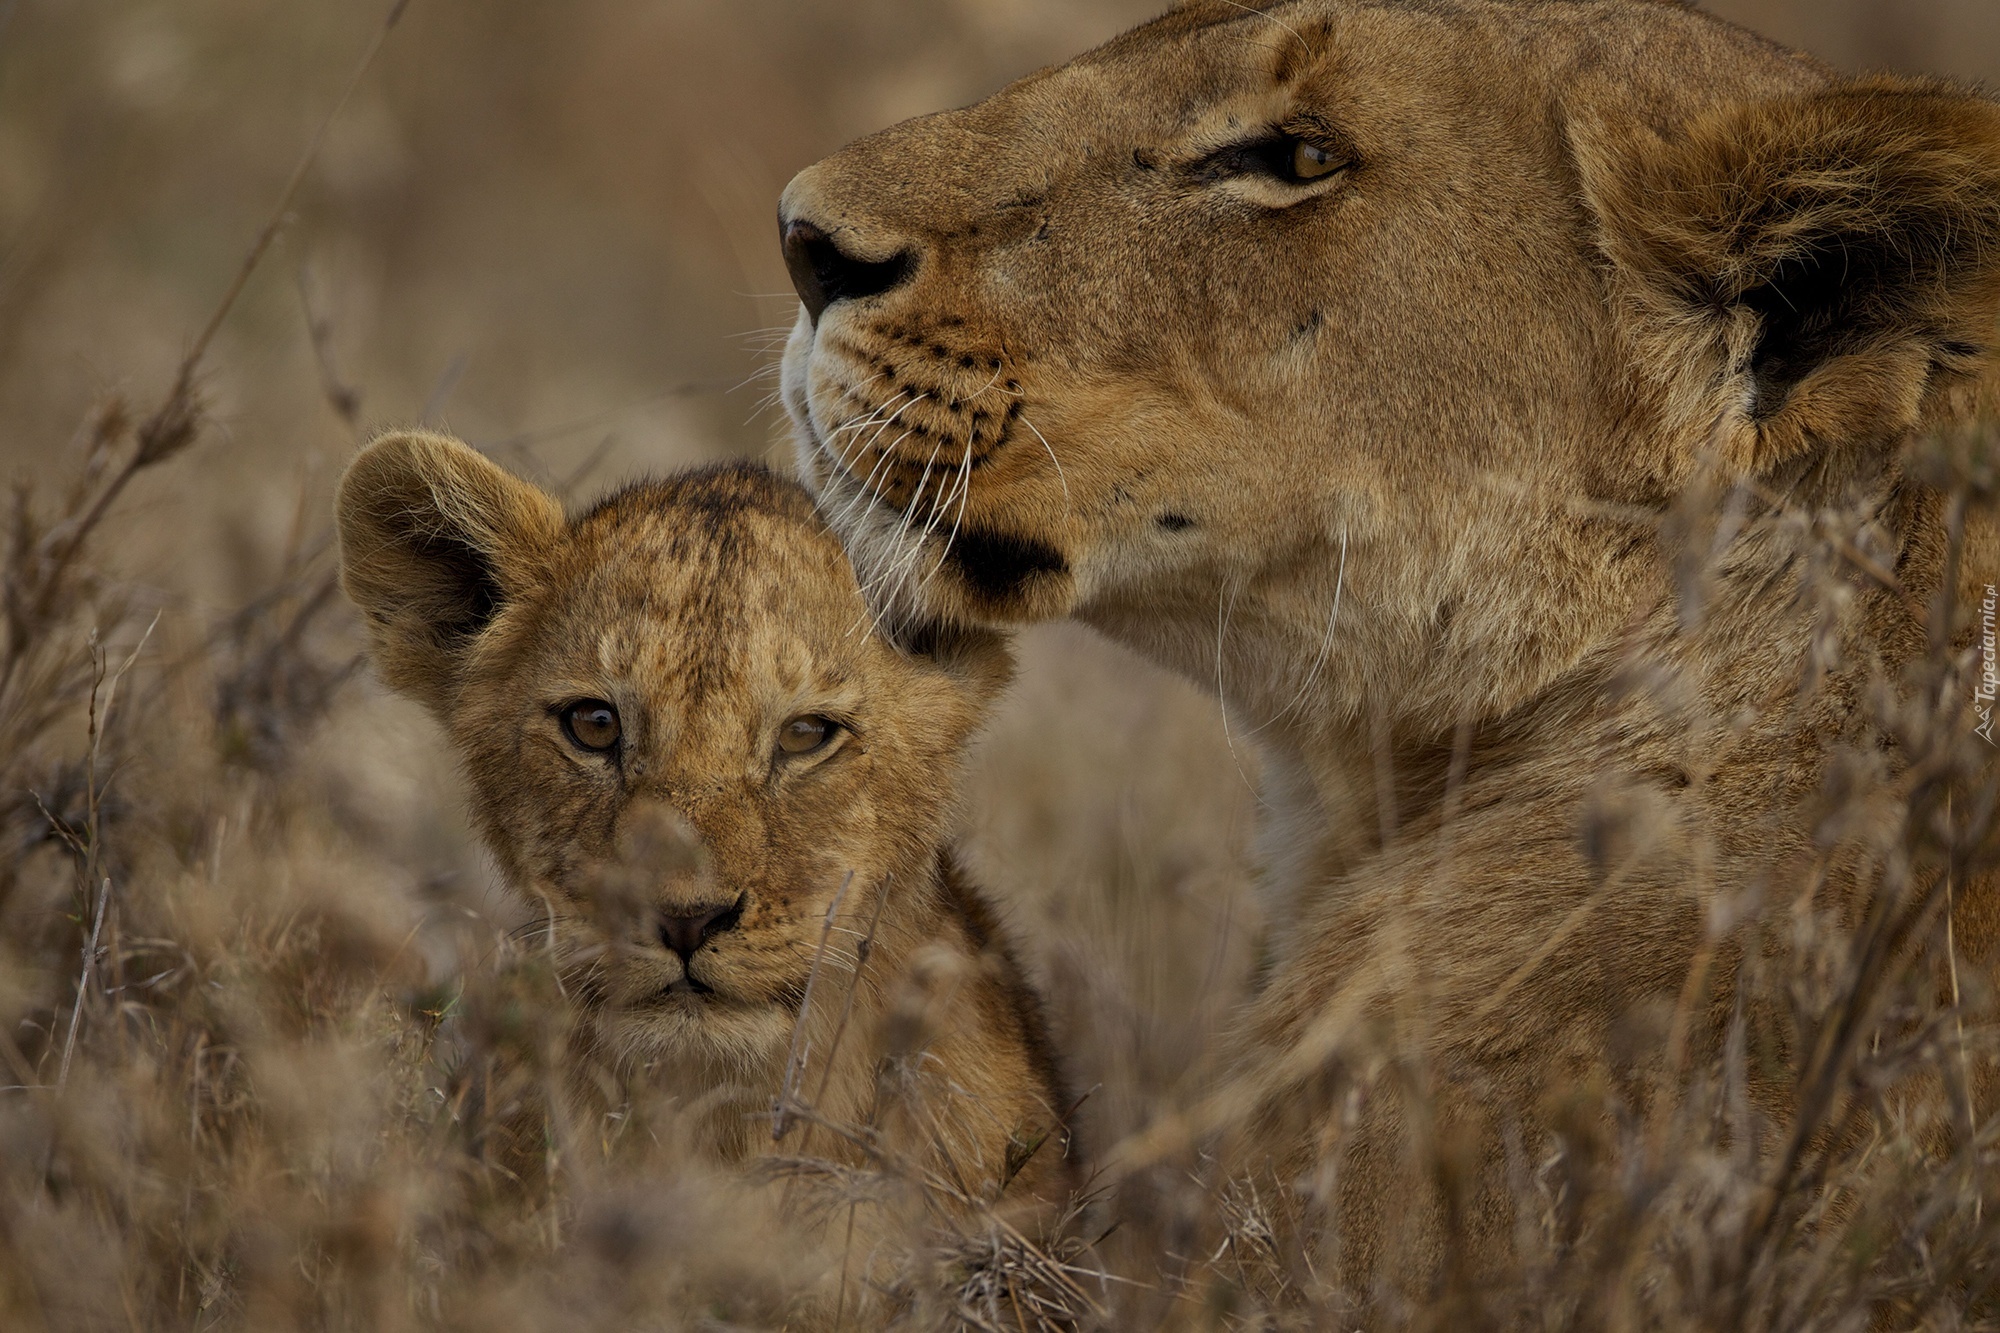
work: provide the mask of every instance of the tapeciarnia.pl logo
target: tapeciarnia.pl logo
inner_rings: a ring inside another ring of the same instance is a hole
[[[1975,687],[1974,706],[1980,721],[1974,731],[1991,744],[1995,744],[1994,727],[1994,701],[2000,690],[2000,661],[1996,661],[1996,607],[2000,607],[2000,593],[1993,584],[1987,584],[1981,606],[1981,672]]]

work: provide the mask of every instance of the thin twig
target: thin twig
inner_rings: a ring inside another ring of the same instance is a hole
[[[204,355],[288,217],[294,197],[317,160],[332,127],[349,102],[411,0],[394,0],[334,105],[323,120],[294,167],[266,221],[202,329],[184,355],[166,399],[137,429],[138,447],[125,467],[115,474],[81,518],[52,530],[44,540],[48,554],[65,560],[99,522],[136,473],[171,457],[192,440],[199,426],[198,396],[194,386]]]
[[[317,307],[313,299],[312,276],[308,267],[303,264],[298,271],[297,282],[301,304],[306,318],[308,336],[319,372],[323,398],[334,413],[351,432],[359,429],[362,391],[347,382],[340,373],[333,344],[334,330],[332,318]]]
[[[877,901],[866,932],[856,947],[854,965],[840,1017],[825,1053],[822,1075],[814,1100],[816,1106],[823,1105],[833,1071],[833,1063],[849,1023],[856,997],[861,985],[863,972],[869,960],[893,875],[885,875],[878,890]]]
[[[205,327],[185,357],[176,392],[184,392],[192,373],[286,220],[292,200],[320,154],[330,130],[351,99],[411,0],[394,0],[335,103],[320,124],[284,186],[271,213]]]
[[[826,912],[821,935],[808,975],[786,1065],[786,1070],[779,1097],[774,1107],[772,1137],[774,1142],[781,1141],[789,1131],[793,1115],[797,1109],[796,1095],[806,1056],[806,1029],[810,1018],[812,997],[826,956],[833,924],[854,877],[851,869],[844,878]]]
[[[64,1089],[70,1068],[80,1025],[84,1003],[91,985],[97,949],[102,927],[107,910],[110,890],[110,879],[106,876],[101,882],[91,932],[84,948],[81,971],[74,1006],[55,1085],[58,1095]]]
[[[99,668],[92,687],[89,715],[89,748],[86,772],[88,831],[86,847],[85,884],[98,883],[100,887],[90,932],[85,948],[76,998],[55,1085],[58,1095],[65,1086],[82,1018],[84,1003],[90,991],[97,951],[109,905],[110,877],[101,874],[100,784],[97,777],[102,738],[108,726],[117,688],[139,657],[160,619],[157,612],[136,646],[106,684],[102,671],[102,657],[93,649]],[[104,685],[103,702],[99,706],[98,687]]]
[[[1976,1087],[1966,1046],[1963,1005],[1955,941],[1955,888],[1952,859],[1948,851],[1946,871],[1945,946],[1958,1057],[1964,1088],[1968,1143],[1977,1137],[1979,1123],[1975,1099]],[[1952,821],[1952,797],[1948,790],[1945,796],[1945,828],[1948,839],[1957,837]],[[1973,1192],[1975,1226],[1983,1222],[1983,1194],[1976,1186]],[[1977,1153],[1968,1155],[1976,1173]]]

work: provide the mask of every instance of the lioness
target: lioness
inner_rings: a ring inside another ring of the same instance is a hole
[[[567,993],[581,1010],[574,1062],[580,1084],[607,1065],[693,1107],[706,1153],[724,1162],[775,1151],[904,1170],[951,1206],[1061,1204],[1073,1183],[1062,1088],[1037,1005],[983,901],[956,869],[947,842],[965,746],[1012,667],[995,635],[959,635],[910,652],[874,633],[849,563],[800,487],[753,466],[725,466],[626,487],[571,519],[554,498],[449,437],[406,432],[377,439],[349,467],[337,495],[342,583],[365,616],[378,670],[442,721],[468,778],[476,822],[507,880],[543,915]]]
[[[2000,290],[2000,108],[1972,92],[1929,80],[1853,79],[1671,0],[1195,0],[1101,48],[968,107],[896,125],[800,173],[781,200],[782,247],[802,304],[783,367],[799,463],[886,613],[911,624],[997,624],[1072,615],[1218,692],[1232,738],[1263,750],[1274,964],[1246,1021],[1255,1146],[1293,1183],[1340,1149],[1341,1279],[1366,1287],[1388,1251],[1429,1280],[1444,1232],[1384,1236],[1379,1210],[1410,1196],[1389,1166],[1402,1132],[1393,1094],[1300,1118],[1276,1091],[1415,1049],[1444,1111],[1480,1124],[1482,1182],[1453,1205],[1461,1232],[1504,1247],[1513,1223],[1496,1187],[1508,1125],[1538,1154],[1537,1108],[1556,1086],[1588,1087],[1618,1024],[1692,999],[1727,1014],[1728,938],[1705,955],[1707,929],[1821,858],[1808,812],[1834,741],[1882,754],[1857,705],[1868,671],[1892,679],[1926,653],[1925,610],[1951,588],[1945,500],[1904,467],[1903,444],[1968,412],[1992,368]],[[1990,975],[1999,910],[1988,886],[1958,885],[1958,960]],[[1958,591],[2000,578],[2000,551],[1975,521]],[[1820,542],[1813,515],[1853,515],[1863,544]],[[1851,858],[1823,877],[1834,902],[1855,882]],[[1825,621],[1806,581],[1839,585]]]

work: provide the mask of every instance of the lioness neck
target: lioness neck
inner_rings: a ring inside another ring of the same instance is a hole
[[[1171,665],[1219,698],[1227,740],[1245,766],[1261,771],[1264,904],[1276,920],[1294,920],[1304,894],[1338,894],[1341,878],[1394,843],[1436,831],[1461,785],[1525,762],[1536,738],[1583,745],[1606,770],[1674,771],[1676,784],[1702,763],[1681,752],[1700,743],[1680,727],[1654,725],[1657,700],[1626,688],[1635,669],[1662,673],[1709,718],[1761,708],[1760,691],[1776,686],[1742,664],[1775,662],[1789,681],[1805,658],[1812,627],[1798,606],[1801,552],[1796,540],[1738,538],[1726,571],[1708,571],[1701,591],[1679,585],[1657,513],[1646,525],[1561,523],[1560,505],[1540,517],[1569,538],[1544,544],[1555,571],[1508,568],[1481,601],[1478,563],[1449,561],[1473,572],[1411,589],[1373,587],[1379,538],[1350,539],[1343,554],[1300,551],[1232,584],[1219,580],[1168,605],[1105,598],[1082,613],[1098,630],[1145,655]],[[1897,541],[1905,592],[1924,597],[1942,572],[1925,536],[1938,525],[1919,489],[1890,467],[1864,483],[1817,494],[1809,476],[1782,502],[1749,497],[1744,522],[1772,517],[1774,502],[1809,511],[1836,504],[1872,514]],[[1864,587],[1847,633],[1916,652],[1893,595]],[[1563,569],[1596,570],[1578,613],[1553,629],[1522,602]]]

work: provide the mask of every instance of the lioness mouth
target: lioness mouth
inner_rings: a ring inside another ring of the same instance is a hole
[[[1070,570],[1063,553],[1040,539],[1014,534],[962,529],[951,541],[946,558],[972,590],[996,602],[1019,595],[1030,581],[1039,576],[1065,576]]]

